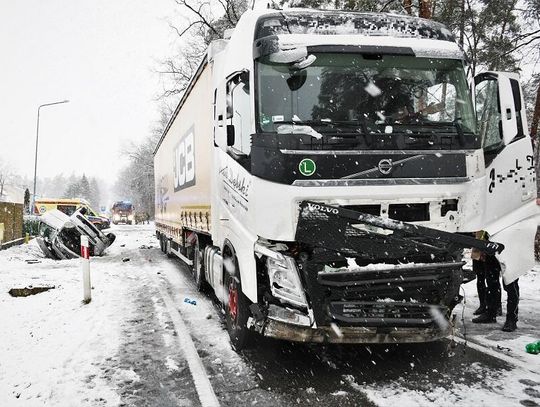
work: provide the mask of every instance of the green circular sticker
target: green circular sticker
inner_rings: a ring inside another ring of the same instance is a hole
[[[314,174],[316,170],[316,165],[314,161],[310,159],[305,158],[300,162],[298,167],[301,174],[305,176],[310,176]]]

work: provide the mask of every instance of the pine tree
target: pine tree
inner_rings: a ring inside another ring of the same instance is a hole
[[[80,181],[79,185],[80,191],[80,198],[87,199],[85,200],[90,200],[91,198],[90,184],[85,174],[83,174]]]
[[[90,180],[90,196],[89,201],[91,205],[94,209],[99,211],[100,205],[100,197],[101,195],[99,185],[96,179],[97,178],[92,177]]]
[[[24,211],[26,214],[30,213],[30,192],[28,188],[26,188],[24,194]]]

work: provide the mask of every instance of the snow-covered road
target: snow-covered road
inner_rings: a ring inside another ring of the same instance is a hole
[[[540,335],[537,307],[540,302],[540,275],[536,270],[522,279],[521,333],[502,335],[494,326],[474,327],[468,324],[469,336],[476,344],[474,349],[446,341],[428,344],[400,346],[338,346],[304,345],[258,339],[252,348],[239,355],[231,350],[219,307],[213,299],[196,291],[188,269],[178,260],[168,258],[161,253],[150,226],[120,226],[114,229],[118,239],[103,258],[92,258],[92,302],[86,305],[82,303],[82,279],[79,260],[55,261],[44,258],[34,242],[0,252],[0,406],[187,406],[210,405],[235,406],[252,405],[271,406],[310,405],[333,406],[410,406],[495,405],[499,406],[540,405],[540,356],[525,355],[521,343]],[[30,286],[55,286],[49,291],[27,297],[10,297],[8,290]],[[465,308],[465,321],[474,306],[474,290],[468,284],[465,288],[469,300]],[[185,302],[186,297],[197,304]]]

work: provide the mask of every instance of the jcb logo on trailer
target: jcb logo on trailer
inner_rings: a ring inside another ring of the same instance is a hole
[[[195,171],[194,148],[194,131],[192,127],[176,146],[174,150],[174,188],[175,192],[184,188],[195,185]]]

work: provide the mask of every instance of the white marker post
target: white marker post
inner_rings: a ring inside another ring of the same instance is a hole
[[[88,236],[81,235],[81,255],[83,278],[83,303],[88,304],[91,300],[91,291],[90,272],[89,245]]]

